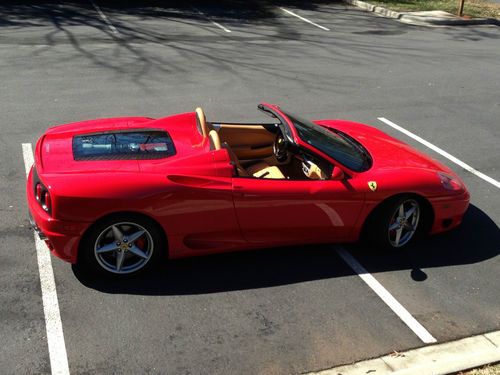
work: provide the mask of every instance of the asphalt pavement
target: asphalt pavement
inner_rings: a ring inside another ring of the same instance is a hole
[[[256,108],[259,102],[275,103],[311,119],[342,118],[373,125],[427,153],[454,169],[463,179],[471,192],[471,205],[462,226],[452,232],[432,237],[401,253],[381,253],[360,245],[344,246],[439,343],[500,329],[500,297],[498,289],[500,238],[500,189],[377,119],[382,116],[425,139],[492,178],[500,181],[500,84],[500,28],[491,26],[432,29],[406,25],[334,1],[191,2],[177,7],[166,1],[127,3],[97,0],[58,2],[3,2],[0,6],[0,240],[0,301],[1,373],[51,373],[35,245],[28,224],[24,190],[25,176],[21,143],[33,143],[49,126],[87,119],[135,115],[159,117],[203,107],[209,120],[257,121],[263,118]],[[368,287],[330,245],[273,249],[172,261],[167,268],[136,280],[113,282],[85,277],[63,262],[52,258],[69,369],[72,373],[283,374],[313,371],[425,345],[409,327]]]

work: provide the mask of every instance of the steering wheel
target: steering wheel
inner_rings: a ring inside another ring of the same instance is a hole
[[[275,138],[273,146],[273,152],[278,162],[285,162],[288,158],[288,143],[285,139],[282,132],[280,131],[279,131]]]

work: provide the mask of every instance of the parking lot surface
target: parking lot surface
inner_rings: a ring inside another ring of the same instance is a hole
[[[500,189],[378,119],[384,117],[438,147],[499,182],[500,55],[498,27],[423,28],[405,25],[336,2],[314,1],[191,2],[177,7],[166,1],[128,3],[99,1],[7,2],[0,5],[0,111],[1,115],[0,214],[0,306],[2,347],[0,358],[3,373],[51,373],[51,368],[35,245],[28,224],[24,194],[25,172],[22,143],[34,144],[48,126],[93,118],[138,115],[160,117],[204,107],[208,120],[255,121],[262,118],[255,106],[261,101],[275,103],[311,119],[340,118],[370,124],[414,146],[454,169],[471,190],[471,205],[462,226],[451,232],[427,239],[400,253],[381,253],[364,244],[342,245],[439,343],[500,329],[500,300],[498,292],[500,237]],[[74,373],[277,374],[311,372],[425,344],[342,258],[335,247],[325,245],[264,250],[173,261],[164,269],[135,280],[110,281],[88,278],[57,259],[52,260],[69,370]]]

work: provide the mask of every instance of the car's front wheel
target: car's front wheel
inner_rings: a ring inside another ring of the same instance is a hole
[[[422,226],[422,207],[420,202],[415,198],[411,196],[403,196],[389,202],[378,209],[371,217],[368,223],[367,234],[368,240],[379,247],[387,249],[397,249],[405,247],[416,238]]]
[[[116,276],[136,275],[151,267],[156,263],[163,249],[163,243],[161,234],[157,227],[149,220],[139,215],[121,215],[107,218],[91,228],[83,240],[80,250],[80,259],[85,267],[92,271],[104,274]]]

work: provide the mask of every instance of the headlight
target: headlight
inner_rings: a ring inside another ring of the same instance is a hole
[[[441,183],[444,188],[448,190],[456,191],[465,190],[464,186],[461,181],[457,178],[451,175],[441,172],[437,173],[440,179]]]

